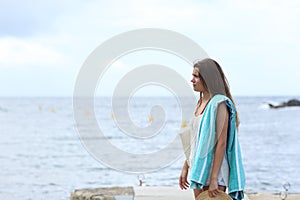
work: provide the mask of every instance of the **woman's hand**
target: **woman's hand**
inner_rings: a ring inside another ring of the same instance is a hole
[[[185,190],[189,188],[189,182],[187,181],[188,173],[189,165],[188,167],[187,161],[185,161],[183,166],[181,174],[179,178],[179,185],[182,190],[184,189]]]
[[[214,197],[217,196],[220,191],[218,188],[218,183],[217,179],[214,179],[210,181],[210,183],[208,191],[210,197]]]

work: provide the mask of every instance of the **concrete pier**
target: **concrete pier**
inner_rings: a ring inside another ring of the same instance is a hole
[[[152,199],[159,200],[193,200],[194,198],[192,190],[182,190],[177,186],[140,186],[142,187],[136,186],[138,187],[115,187],[107,188],[85,189],[75,190],[71,195],[71,200],[154,200]],[[279,194],[272,194],[267,192],[265,193],[257,193],[245,194],[244,200],[281,200]],[[300,200],[300,194],[288,194],[286,200]]]

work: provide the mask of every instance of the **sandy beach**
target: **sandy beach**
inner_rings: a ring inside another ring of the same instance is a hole
[[[124,188],[120,187],[116,188],[117,187],[113,188],[107,193],[111,193],[103,200],[113,199],[116,197],[115,199],[126,200],[132,199],[137,200],[154,200],[152,199],[159,200],[193,200],[193,194],[192,190],[182,190],[178,188],[180,187],[174,186],[144,186],[140,187],[136,186],[138,187]],[[277,200],[275,199],[281,200],[279,194],[274,194],[266,192],[258,193],[245,194],[244,200]],[[84,190],[76,190],[76,192],[72,193],[72,197],[71,200],[75,200],[83,198],[82,194],[83,194],[87,191],[83,189]],[[300,194],[289,194],[285,200],[300,200]],[[95,195],[99,195],[100,188],[95,190]],[[91,193],[89,193],[89,196],[85,196],[84,200],[85,199],[90,199]],[[127,190],[125,194],[123,189]],[[129,191],[132,190],[132,192]]]

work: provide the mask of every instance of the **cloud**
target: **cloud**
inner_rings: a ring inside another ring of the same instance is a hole
[[[193,3],[194,4],[189,4],[185,2],[179,1],[173,1],[172,3],[168,2],[160,1],[133,1],[124,9],[119,9],[121,14],[125,14],[126,12],[130,13],[128,17],[119,18],[116,22],[117,25],[122,26],[135,26],[142,27],[146,26],[163,27],[182,27],[195,20],[198,19],[201,14],[202,8],[197,6]]]
[[[74,1],[67,0],[63,1],[55,0],[50,1],[28,0],[24,1],[16,0],[11,0],[9,1],[0,1],[0,36],[14,36],[21,37],[35,35],[41,33],[51,32],[51,31],[56,20],[64,14],[68,9],[72,9],[74,5],[79,4],[79,1],[74,0]]]
[[[195,1],[191,0],[183,1],[176,0],[172,1],[150,0],[131,0],[123,1],[119,0],[105,1],[88,0],[84,1],[78,0],[54,1],[23,1],[14,0],[0,2],[0,70],[4,66],[52,66],[53,74],[58,66],[70,66],[61,70],[61,88],[66,77],[71,79],[89,54],[100,44],[113,36],[129,30],[141,28],[163,28],[173,30],[185,35],[201,45],[209,55],[218,60],[229,74],[229,78],[238,93],[259,93],[259,91],[270,91],[265,84],[249,81],[253,77],[264,79],[265,83],[275,82],[279,75],[278,69],[284,65],[285,73],[291,76],[298,76],[299,70],[294,66],[299,66],[300,62],[297,56],[300,52],[300,41],[298,35],[300,35],[300,14],[297,10],[300,6],[300,1],[294,0],[281,1],[277,0],[251,1],[229,0]],[[276,91],[284,91],[287,81],[281,84],[277,80]],[[121,73],[126,66],[114,67]],[[26,67],[34,72],[34,67]],[[295,89],[298,84],[294,84]],[[13,73],[21,73],[17,71]]]
[[[47,47],[35,42],[22,40],[20,39],[10,37],[8,38],[0,38],[0,67],[8,67],[31,66],[51,66],[60,65],[64,64],[66,60],[63,55],[53,49]]]

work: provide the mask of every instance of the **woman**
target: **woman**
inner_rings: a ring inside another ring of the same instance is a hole
[[[194,191],[195,199],[203,191],[207,189],[210,197],[215,197],[221,191],[225,191],[227,187],[230,196],[234,199],[243,199],[243,191],[245,183],[245,177],[237,134],[237,130],[239,123],[239,119],[236,110],[229,88],[227,80],[219,64],[213,60],[208,58],[194,64],[192,83],[194,91],[199,92],[200,96],[194,116],[189,126],[192,139],[190,143],[190,154],[184,163],[180,177],[179,182],[181,189],[186,189],[190,186]],[[188,180],[188,174],[190,178],[190,184]]]

